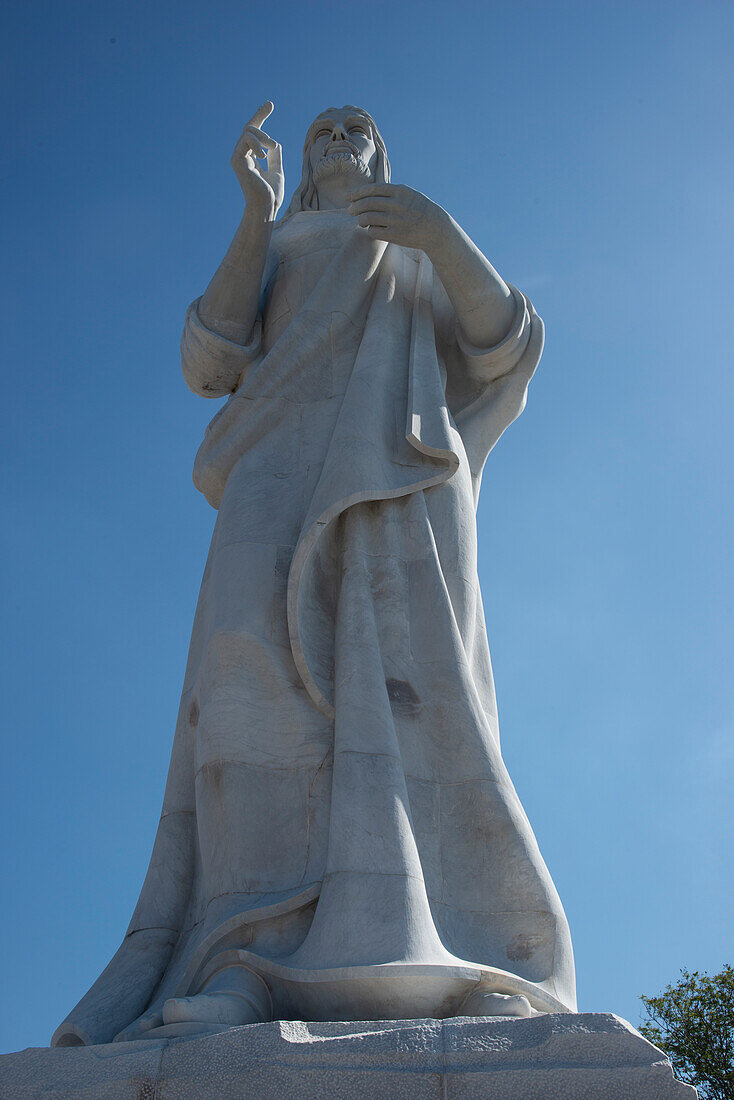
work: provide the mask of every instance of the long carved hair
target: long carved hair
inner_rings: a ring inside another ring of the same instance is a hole
[[[294,214],[304,210],[318,210],[318,199],[310,163],[310,152],[317,125],[326,116],[338,109],[332,107],[321,113],[309,127],[304,144],[302,174],[300,184],[294,193],[286,211],[281,219],[280,225]],[[352,105],[345,105],[344,110],[348,110],[361,117],[369,124],[377,153],[374,183],[390,182],[390,165],[384,141],[374,121],[367,111]]]

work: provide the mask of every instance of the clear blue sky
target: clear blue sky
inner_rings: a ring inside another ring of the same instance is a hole
[[[547,348],[525,412],[489,459],[480,506],[481,576],[496,674],[505,756],[569,915],[576,950],[580,1007],[639,1020],[637,994],[661,989],[682,967],[715,969],[732,959],[732,440],[734,4],[726,2],[353,2],[16,2],[6,5],[0,81],[7,86],[2,178],[4,410],[0,441],[3,452],[3,818],[0,937],[5,958],[0,1051],[41,1044],[107,963],[124,933],[145,871],[159,813],[191,622],[215,513],[191,485],[192,456],[217,405],[189,394],[179,373],[178,343],[185,305],[205,288],[239,218],[242,199],[228,159],[243,122],[266,97],[277,105],[268,127],[284,146],[288,193],[297,183],[304,128],[325,107],[355,102],[373,112],[387,141],[396,180],[423,190],[451,211],[505,276],[529,293],[547,324]]]

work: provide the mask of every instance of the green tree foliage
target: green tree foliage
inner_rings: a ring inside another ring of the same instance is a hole
[[[702,1100],[734,1100],[734,968],[728,964],[721,972],[710,977],[705,973],[682,971],[680,981],[669,986],[658,996],[640,996],[649,1017],[639,1029],[646,1038],[666,1053],[670,1060],[675,1074],[679,1079],[696,1087]]]

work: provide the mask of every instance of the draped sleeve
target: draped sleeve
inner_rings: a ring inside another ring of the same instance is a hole
[[[502,341],[493,347],[484,349],[476,347],[469,342],[463,334],[460,325],[456,324],[456,342],[463,359],[468,375],[479,382],[491,382],[509,373],[520,360],[529,342],[531,325],[530,311],[524,296],[517,288],[510,286],[515,305],[515,315],[510,331]]]
[[[262,326],[260,316],[255,322],[252,339],[247,345],[240,345],[213,332],[202,323],[198,309],[200,298],[188,307],[181,342],[181,361],[183,374],[187,385],[194,393],[207,398],[217,398],[226,396],[237,389],[243,372],[260,355]]]
[[[446,402],[455,424],[462,437],[478,494],[482,469],[489,453],[505,430],[521,414],[526,402],[528,385],[541,357],[544,341],[544,325],[528,298],[514,286],[509,285],[515,304],[514,319],[509,332],[501,342],[493,347],[481,348],[472,345],[463,334],[454,310],[440,281],[434,277],[434,307],[437,351],[445,369]]]

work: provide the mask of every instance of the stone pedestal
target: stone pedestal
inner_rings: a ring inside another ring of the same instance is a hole
[[[461,1017],[443,1021],[431,1020],[376,1022],[278,1022],[241,1027],[194,1039],[165,1039],[99,1046],[55,1049],[35,1048],[0,1058],[0,1098],[8,1100],[226,1100],[485,1100],[696,1100],[696,1090],[675,1080],[664,1056],[620,1018],[610,1014],[558,1014],[526,1019]]]

